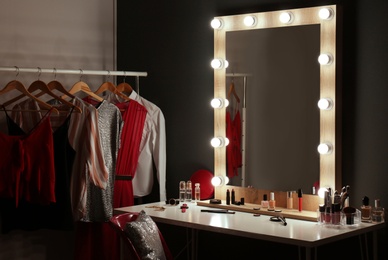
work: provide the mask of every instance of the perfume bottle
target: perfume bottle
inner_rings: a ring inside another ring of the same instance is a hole
[[[186,194],[186,182],[184,181],[180,181],[179,186],[179,201],[182,202],[185,200]]]
[[[269,203],[267,199],[267,194],[264,194],[263,196],[263,200],[261,202],[261,207],[264,208],[268,208]]]
[[[187,202],[191,202],[192,198],[192,183],[190,180],[186,182],[186,200]]]
[[[380,199],[376,199],[375,201],[375,205],[373,209],[372,210],[372,222],[377,223],[379,223],[384,221],[384,208],[381,207],[380,203]]]
[[[195,183],[195,199],[196,201],[200,201],[200,183]]]
[[[364,196],[362,200],[361,213],[361,221],[364,222],[371,222],[372,220],[372,208],[369,204],[369,198],[366,196]]]
[[[268,210],[275,210],[276,204],[274,193],[275,192],[270,192],[270,198],[269,203]]]

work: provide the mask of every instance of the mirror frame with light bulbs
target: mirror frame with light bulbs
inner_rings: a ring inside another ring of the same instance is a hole
[[[326,154],[320,154],[320,187],[329,187],[335,190],[340,190],[341,186],[341,157],[340,134],[341,130],[340,117],[340,107],[339,102],[340,92],[339,75],[338,70],[340,63],[338,52],[338,29],[337,25],[338,15],[338,9],[336,5],[323,6],[244,14],[215,17],[211,24],[214,29],[214,59],[211,64],[214,69],[214,98],[222,100],[226,100],[226,67],[228,63],[226,55],[226,32],[248,30],[294,26],[320,24],[320,54],[328,56],[321,56],[316,58],[320,63],[320,105],[326,105],[326,107],[319,106],[320,112],[320,137],[319,152],[326,151]],[[215,198],[225,199],[225,192],[228,186],[225,185],[226,169],[226,149],[225,144],[214,148],[214,175],[222,180],[220,186],[215,187]],[[226,110],[224,105],[214,109],[214,136],[220,138],[226,137],[226,126],[225,122]],[[281,22],[279,18],[284,13],[291,14],[290,22]],[[329,18],[327,19],[320,18],[319,13],[322,9],[328,10]],[[254,17],[253,21],[250,26],[244,25],[244,19],[247,17]],[[245,198],[245,202],[258,203],[257,199],[255,195],[253,199]],[[322,58],[328,58],[328,64],[325,65],[320,62]],[[245,194],[251,194],[252,190],[246,191]],[[249,188],[241,188],[237,188],[242,191]],[[215,22],[218,21],[219,28]]]

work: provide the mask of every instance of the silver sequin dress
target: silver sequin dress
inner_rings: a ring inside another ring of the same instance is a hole
[[[113,202],[114,182],[117,156],[120,144],[120,136],[123,123],[121,114],[118,108],[108,101],[104,100],[97,106],[98,120],[98,127],[105,165],[109,172],[106,189],[102,189],[96,186],[91,182],[87,181],[86,215],[80,220],[90,222],[99,222],[108,221],[113,214]]]

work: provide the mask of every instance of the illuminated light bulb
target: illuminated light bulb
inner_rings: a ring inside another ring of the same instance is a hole
[[[332,145],[328,143],[322,143],[320,144],[319,144],[317,149],[318,151],[321,155],[330,154],[332,151]]]
[[[221,19],[215,18],[211,21],[211,27],[214,29],[221,29],[223,25],[223,23]]]
[[[222,61],[219,59],[213,59],[211,63],[211,67],[214,69],[220,69],[222,66]]]
[[[318,190],[318,195],[320,198],[324,198],[325,191],[326,192],[329,190],[327,188],[323,187]]]
[[[253,16],[247,16],[244,18],[244,22],[245,26],[251,27],[255,25],[256,21],[256,18]]]
[[[229,144],[229,140],[228,138],[218,137],[214,137],[213,139],[212,137],[211,143],[212,147],[216,148],[218,147],[227,146]]]
[[[229,105],[229,101],[226,99],[219,98],[216,98],[212,99],[210,103],[213,108],[220,108],[227,107]]]
[[[291,23],[292,21],[292,19],[293,17],[291,12],[284,12],[280,14],[279,19],[281,22],[287,24],[287,23]]]
[[[332,9],[330,8],[324,8],[320,9],[318,14],[320,18],[324,20],[328,20],[332,18],[334,13]]]
[[[229,183],[229,179],[228,176],[225,176],[225,185]]]
[[[214,58],[211,62],[211,67],[214,69],[218,69],[227,68],[229,64],[227,60],[215,59]]]
[[[331,55],[326,53],[322,54],[321,54],[318,59],[318,62],[322,65],[327,65],[331,64],[333,59]]]
[[[212,178],[211,182],[213,186],[217,187],[221,185],[222,181],[222,179],[218,176],[216,176]]]
[[[211,140],[211,145],[214,147],[220,147],[222,144],[222,140],[219,138],[216,137]]]
[[[333,101],[329,98],[322,98],[318,101],[318,105],[319,109],[324,110],[330,110],[333,106]]]

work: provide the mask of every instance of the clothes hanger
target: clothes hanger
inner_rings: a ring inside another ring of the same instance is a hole
[[[237,94],[235,90],[234,80],[232,78],[232,81],[230,85],[227,97],[228,101],[230,98],[231,94],[233,94],[233,95],[236,99],[236,100],[239,104],[240,100],[240,99]]]
[[[43,81],[37,80],[32,83],[28,89],[30,93],[32,93],[37,90],[38,90],[42,91],[35,96],[38,97],[44,94],[48,94],[49,95],[55,99],[68,106],[75,109],[74,110],[75,112],[82,113],[82,110],[77,106],[72,103],[53,93],[48,86]]]
[[[114,84],[108,81],[106,82],[105,82],[93,93],[97,94],[97,95],[106,91],[109,91],[124,99],[128,101],[130,100],[130,98],[117,90],[117,89],[114,85]]]
[[[61,92],[67,96],[71,98],[75,98],[75,96],[66,90],[62,84],[58,81],[56,80],[52,80],[54,81],[50,81],[47,85],[48,87],[51,91],[53,90],[57,90]]]
[[[38,98],[44,94],[47,94],[64,104],[75,109],[75,111],[80,113],[82,112],[80,108],[69,102],[60,97],[53,93],[45,83],[39,79],[40,75],[40,71],[39,73],[38,80],[37,80],[32,83],[31,84],[27,90],[31,94],[37,90],[40,90],[41,92],[34,96]],[[4,103],[4,106],[7,106],[15,102],[24,97],[26,96],[24,95],[20,95]]]
[[[123,92],[129,93],[127,94],[130,95],[132,93],[133,89],[130,85],[131,84],[126,83],[125,78],[126,78],[125,71],[124,73],[124,80],[123,82],[118,84],[116,88],[118,92],[122,93]]]
[[[72,88],[68,91],[70,94],[74,94],[78,92],[82,92],[97,100],[98,101],[102,102],[104,99],[101,97],[95,94],[86,83],[82,81],[82,69],[81,72],[81,76],[80,80],[73,85]],[[67,96],[68,95],[63,95],[62,98],[66,98]]]
[[[71,98],[75,98],[75,96],[73,95],[65,89],[65,88],[60,82],[56,80],[56,70],[54,67],[54,74],[55,72],[54,80],[53,80],[47,84],[47,85],[50,90],[54,90],[54,89],[59,91]]]
[[[11,80],[1,91],[0,89],[0,96],[8,92],[13,90],[17,90],[21,92],[25,96],[26,96],[34,100],[38,103],[40,107],[47,110],[51,110],[55,112],[55,113],[59,113],[59,111],[57,109],[43,101],[31,94],[20,81],[15,80]],[[2,105],[5,107],[6,107],[6,103]]]

